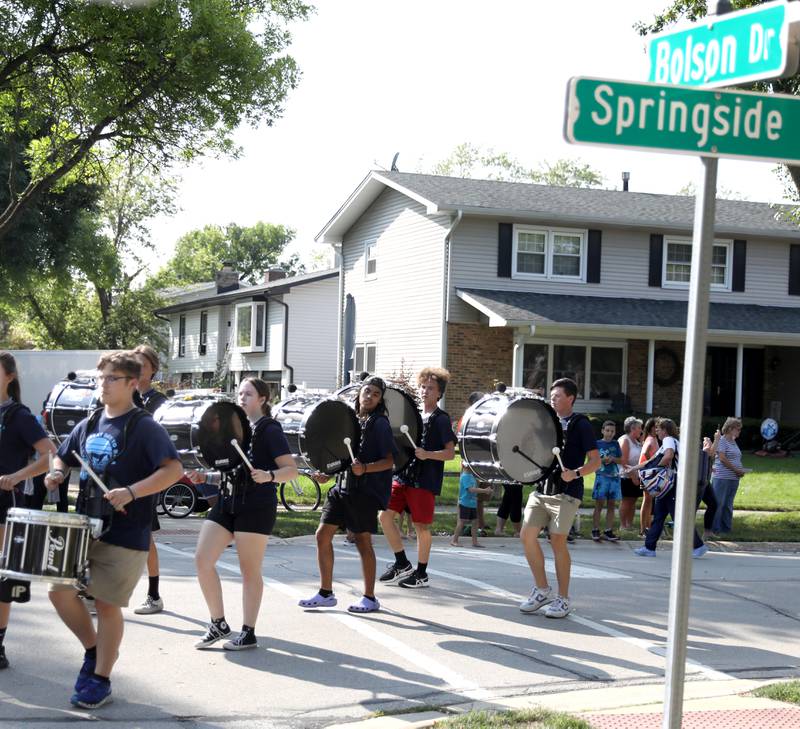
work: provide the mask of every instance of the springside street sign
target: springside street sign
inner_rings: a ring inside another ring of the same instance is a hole
[[[740,11],[706,19],[687,28],[669,31],[651,36],[648,48],[650,59],[650,82],[709,88],[793,75],[798,67],[798,3],[774,2]]]
[[[566,104],[565,137],[569,143],[618,146],[635,149],[690,154],[697,156],[728,157],[800,164],[800,98],[788,95],[764,94],[727,90],[703,90],[677,86],[576,77],[569,80]]]

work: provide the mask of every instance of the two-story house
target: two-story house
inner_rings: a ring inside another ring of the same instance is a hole
[[[332,389],[336,383],[337,314],[339,275],[335,269],[288,277],[283,270],[273,269],[266,273],[264,283],[257,285],[240,285],[239,274],[227,267],[218,273],[215,281],[168,292],[170,304],[155,313],[170,322],[170,349],[167,365],[171,382],[209,387],[214,382],[224,382],[226,389],[233,389],[244,376],[259,376],[270,384],[275,397],[285,394],[281,388],[293,383],[311,389]]]
[[[579,409],[603,412],[613,405],[677,417],[680,409],[694,202],[690,197],[479,180],[395,172],[370,172],[316,238],[334,246],[340,256],[339,380],[362,368],[385,373],[429,365],[445,365],[454,376],[447,397],[450,413],[460,413],[469,391],[490,389],[496,381],[546,390],[549,382],[563,375],[577,380],[580,391]],[[721,200],[717,201],[704,412],[715,415],[771,416],[800,421],[800,381],[793,375],[800,366],[800,231],[767,204]]]

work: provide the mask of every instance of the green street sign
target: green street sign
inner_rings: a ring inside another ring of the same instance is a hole
[[[704,156],[741,158],[800,165],[800,98],[787,95],[761,94],[731,90],[703,90],[677,86],[576,77],[569,80],[566,104],[565,138],[570,143],[612,146]]]
[[[705,19],[687,28],[669,31],[652,36],[649,42],[650,69],[649,82],[709,88],[793,75],[798,67],[798,3],[774,2],[723,15]]]

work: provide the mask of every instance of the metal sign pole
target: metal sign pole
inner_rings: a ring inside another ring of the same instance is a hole
[[[695,526],[698,463],[701,440],[701,423],[704,387],[709,306],[709,291],[714,234],[715,203],[718,159],[702,157],[702,177],[696,198],[693,237],[680,426],[680,439],[674,539],[671,568],[663,729],[680,729],[681,725],[691,582],[693,537]]]

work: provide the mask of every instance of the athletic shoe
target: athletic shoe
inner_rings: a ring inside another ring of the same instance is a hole
[[[324,597],[318,592],[312,597],[308,599],[299,600],[298,605],[303,608],[310,609],[326,607],[333,607],[337,605],[337,598],[332,593],[330,596]]]
[[[221,640],[231,637],[231,632],[230,628],[226,622],[222,622],[218,627],[215,623],[210,623],[206,633],[201,640],[194,644],[196,649],[204,649],[209,647],[220,640]]]
[[[570,531],[567,536],[566,540],[568,544],[571,544],[575,542],[576,538],[574,534]]]
[[[559,595],[550,603],[544,613],[546,618],[564,618],[569,614],[570,610],[569,599]]]
[[[243,631],[235,638],[224,643],[223,645],[223,649],[231,651],[237,651],[257,648],[258,646],[257,640],[254,632],[248,631]]]
[[[700,558],[704,556],[708,551],[708,546],[704,544],[694,549],[693,548],[692,557],[695,558]]]
[[[530,593],[529,597],[519,605],[520,612],[531,613],[535,612],[545,605],[552,602],[554,598],[551,587],[541,588],[534,586]]]
[[[9,667],[9,662],[5,654],[4,646],[0,646],[0,669],[4,669]]]
[[[602,538],[601,534],[599,529],[592,529],[592,537],[593,541],[598,542],[600,542]]]
[[[71,697],[70,701],[73,706],[89,709],[94,709],[112,701],[111,688],[110,682],[102,681],[92,676],[88,678],[84,686]]]
[[[402,588],[414,589],[427,588],[429,587],[429,579],[427,574],[423,575],[420,575],[413,569],[409,575],[398,582],[398,586]]]
[[[608,529],[603,532],[603,537],[607,540],[611,542],[616,542],[620,541],[620,537],[614,533],[612,529]]]
[[[85,657],[75,683],[74,690],[76,694],[80,693],[85,687],[89,679],[91,678],[95,671],[96,665],[96,658]]]
[[[638,548],[633,550],[634,554],[641,557],[656,557],[656,551],[648,549],[645,545]]]
[[[149,595],[147,595],[146,599],[141,605],[134,609],[134,613],[142,615],[158,613],[163,610],[164,606],[163,599],[159,597],[154,599]]]
[[[394,562],[388,566],[386,571],[379,577],[379,582],[386,584],[394,584],[409,576],[415,571],[410,562],[399,568]]]

